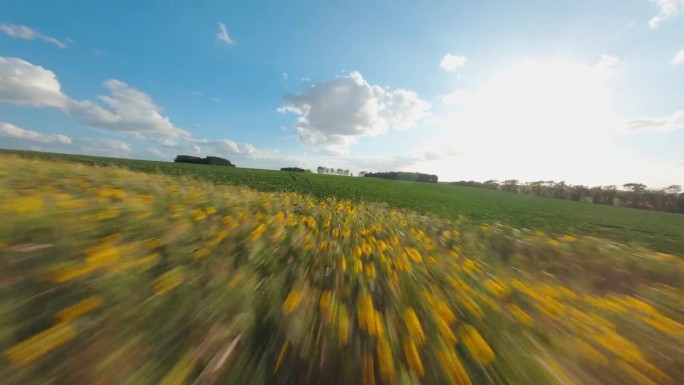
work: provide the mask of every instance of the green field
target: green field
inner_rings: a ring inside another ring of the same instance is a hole
[[[529,228],[558,233],[572,233],[584,235],[592,235],[626,243],[639,243],[659,251],[684,255],[684,215],[590,204],[563,200],[450,185],[391,181],[373,178],[356,178],[306,173],[291,173],[278,171],[162,162],[10,150],[0,150],[0,154],[14,154],[32,158],[79,162],[96,166],[115,165],[137,171],[196,177],[213,183],[246,186],[262,191],[296,192],[322,198],[330,196],[354,201],[385,202],[396,208],[405,208],[453,219],[462,216],[465,220],[490,223],[497,222],[519,228]]]

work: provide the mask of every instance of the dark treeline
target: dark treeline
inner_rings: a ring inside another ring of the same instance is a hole
[[[208,156],[204,158],[194,156],[186,155],[177,155],[173,162],[184,163],[202,164],[211,165],[219,165],[224,166],[235,167],[235,165],[228,160],[223,158],[212,156]]]
[[[306,170],[301,168],[295,167],[284,167],[280,169],[281,171],[298,172],[310,172],[310,170]]]
[[[338,168],[339,169],[325,167],[323,166],[318,166],[317,169],[317,173],[322,174],[340,175],[345,176],[355,176],[348,169],[344,169]]]
[[[364,177],[371,177],[395,180],[397,180],[423,182],[438,183],[438,176],[436,175],[427,174],[410,172],[377,172],[375,173],[363,173]]]
[[[673,185],[660,189],[650,189],[642,183],[629,183],[622,185],[622,190],[614,185],[589,187],[581,185],[569,185],[564,182],[540,181],[521,183],[516,179],[501,181],[489,180],[484,182],[470,181],[464,181],[452,182],[452,184],[466,186],[548,197],[598,204],[610,205],[679,213],[684,213],[684,194],[680,185]]]

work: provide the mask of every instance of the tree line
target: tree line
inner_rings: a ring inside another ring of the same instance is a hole
[[[433,174],[428,174],[413,172],[382,172],[368,173],[364,172],[360,173],[365,177],[371,177],[395,180],[422,182],[437,183],[438,181],[438,176]]]
[[[623,184],[621,189],[614,185],[588,187],[583,185],[569,185],[564,182],[546,181],[538,181],[521,183],[516,179],[503,180],[505,181],[489,180],[484,182],[470,181],[451,182],[456,185],[490,189],[523,194],[550,197],[597,204],[620,206],[678,213],[684,213],[684,196],[681,185],[673,185],[659,189],[649,189],[644,183],[629,183]]]
[[[338,175],[347,176],[353,176],[355,175],[348,170],[349,169],[334,168],[330,168],[322,166],[318,166],[317,169],[317,173],[322,174]]]
[[[173,162],[184,163],[200,164],[211,165],[216,165],[232,167],[237,167],[228,160],[223,158],[212,156],[208,156],[204,158],[199,157],[195,156],[185,155],[177,155]]]

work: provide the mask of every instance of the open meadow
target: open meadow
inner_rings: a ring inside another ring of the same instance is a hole
[[[177,164],[29,153],[31,159],[5,153],[0,156],[0,361],[2,384],[646,384],[684,383],[684,260],[682,256],[682,216],[592,205],[449,186]]]

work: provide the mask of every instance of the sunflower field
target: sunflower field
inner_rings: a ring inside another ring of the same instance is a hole
[[[138,173],[126,169],[0,156],[0,383],[5,384],[369,384],[684,384],[684,258],[589,236],[520,229],[497,223],[476,223],[461,216],[448,219],[394,208],[382,203],[357,203],[330,197],[322,199],[293,193],[259,192],[249,188],[217,185],[191,178]]]

